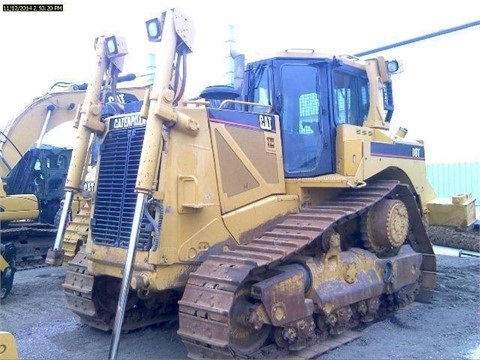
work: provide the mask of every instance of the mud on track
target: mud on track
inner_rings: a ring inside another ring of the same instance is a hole
[[[438,265],[438,277],[435,295],[431,304],[414,303],[382,322],[372,324],[364,329],[360,338],[318,357],[318,359],[431,359],[480,359],[480,258],[438,255],[437,259]],[[0,304],[0,329],[13,333],[16,339],[20,360],[108,359],[111,335],[80,324],[77,317],[67,309],[62,287],[65,269],[46,267],[16,272],[12,293]],[[164,325],[141,330],[122,335],[118,355],[118,359],[186,359],[186,350],[176,334],[178,324],[174,321]]]

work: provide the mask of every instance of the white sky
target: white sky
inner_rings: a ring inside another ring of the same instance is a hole
[[[0,103],[1,107],[0,128],[23,109],[32,99],[43,94],[57,81],[89,82],[93,58],[93,40],[100,35],[116,35],[125,36],[129,51],[123,72],[145,73],[150,45],[146,41],[144,21],[161,13],[165,8],[175,6],[194,19],[196,31],[194,52],[189,59],[187,96],[196,96],[204,86],[224,82],[226,66],[225,53],[228,23],[236,25],[237,48],[248,55],[257,55],[267,50],[281,50],[293,47],[317,48],[327,53],[342,54],[359,52],[478,20],[477,3],[470,0],[442,1],[427,0],[412,2],[410,6],[402,5],[407,2],[376,0],[312,1],[244,0],[240,1],[212,0],[157,1],[145,0],[126,1],[102,0],[61,0],[57,1],[37,0],[30,3],[62,3],[65,11],[57,13],[18,13],[0,12],[0,66],[1,72]],[[398,58],[403,60],[405,71],[394,79],[395,112],[393,126],[407,126],[412,137],[427,139],[427,155],[431,161],[480,161],[478,141],[480,122],[478,112],[480,73],[476,56],[480,37],[480,26],[385,52],[387,58]],[[14,3],[26,3],[26,0],[18,0]]]

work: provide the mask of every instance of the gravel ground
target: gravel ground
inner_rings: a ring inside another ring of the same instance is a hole
[[[363,330],[360,338],[320,356],[316,359],[480,359],[480,258],[437,255],[438,277],[435,297],[431,304],[414,303],[381,322],[370,325]],[[16,339],[19,355],[22,360],[53,359],[108,359],[111,335],[80,324],[77,317],[67,309],[61,285],[65,274],[65,268],[45,268],[17,272],[11,294],[2,302],[0,309],[0,330],[12,332]],[[177,325],[175,321],[163,326],[153,327],[122,335],[117,359],[186,359],[187,352],[176,334]]]

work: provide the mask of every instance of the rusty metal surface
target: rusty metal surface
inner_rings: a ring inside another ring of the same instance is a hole
[[[81,292],[83,297],[91,299],[93,286],[93,277],[89,275],[81,273],[76,273],[69,271],[66,275],[65,281],[63,285],[64,289],[67,289],[72,292]]]
[[[115,314],[115,310],[106,310],[105,307],[116,308],[116,303],[118,296],[113,287],[105,288],[105,286],[113,286],[108,282],[103,282],[87,272],[87,265],[86,248],[83,244],[75,256],[69,263],[63,286],[68,308],[80,317],[81,322],[95,328],[104,331],[108,331],[112,329]],[[153,299],[151,303],[158,303],[158,306],[146,306],[148,300],[140,301],[134,296],[128,299],[128,310],[125,315],[125,319],[122,327],[122,331],[128,331],[172,320],[176,316],[177,310],[176,303],[179,297],[176,292],[160,294],[161,300]],[[95,286],[102,287],[102,291],[95,291]],[[99,294],[104,294],[108,298],[98,298]]]
[[[321,205],[303,209],[297,214],[289,216],[270,231],[244,245],[229,249],[220,255],[209,257],[190,277],[180,302],[179,323],[178,332],[189,352],[190,358],[224,358],[238,356],[257,358],[271,353],[272,344],[253,352],[248,344],[253,344],[255,339],[263,335],[260,329],[242,328],[245,333],[241,335],[247,346],[243,348],[237,346],[239,335],[237,331],[239,321],[236,309],[236,299],[238,291],[245,286],[245,282],[255,283],[256,276],[306,250],[309,245],[319,241],[323,233],[334,226],[340,226],[347,221],[360,215],[373,205],[394,191],[400,195],[409,211],[412,232],[408,240],[416,252],[425,252],[420,270],[424,273],[419,296],[429,298],[435,282],[435,266],[433,252],[424,228],[413,196],[407,188],[394,181],[378,181],[362,189],[347,190],[334,199]],[[358,311],[365,312],[365,319],[380,308],[381,300],[375,297],[364,304],[365,310],[359,305]]]
[[[56,266],[60,266],[63,264],[63,260],[64,254],[62,250],[58,250],[51,248],[49,248],[49,249],[46,256],[45,263],[47,265]]]
[[[86,259],[85,246],[82,246],[74,258],[70,263],[66,274],[64,283],[62,284],[66,298],[68,308],[80,316],[87,316],[91,317],[96,315],[96,307],[92,300],[94,278],[86,273]]]
[[[349,330],[341,334],[332,337],[320,343],[313,345],[307,349],[297,352],[294,357],[289,357],[290,360],[301,359],[312,359],[317,357],[320,355],[343,345],[360,337],[361,337],[361,333],[356,331]]]
[[[178,332],[189,352],[191,358],[259,357],[285,355],[286,348],[280,348],[274,343],[261,346],[270,334],[283,326],[298,330],[299,334],[280,333],[277,339],[292,336],[300,336],[308,346],[317,344],[319,340],[315,336],[312,327],[330,328],[331,334],[338,334],[348,328],[347,323],[352,320],[371,321],[376,313],[390,306],[375,293],[367,294],[370,298],[357,304],[352,314],[347,304],[340,301],[327,317],[319,317],[314,313],[315,324],[312,320],[313,304],[311,299],[301,300],[301,312],[291,312],[297,301],[293,299],[304,287],[291,287],[292,297],[286,287],[289,282],[288,275],[283,283],[278,279],[271,284],[265,283],[270,306],[268,311],[260,305],[248,319],[244,314],[252,308],[250,291],[253,284],[261,284],[263,274],[271,271],[278,272],[278,267],[294,258],[316,258],[315,252],[322,248],[322,239],[334,227],[340,227],[351,219],[359,217],[373,205],[392,192],[400,194],[410,213],[413,208],[418,218],[410,216],[411,233],[408,241],[421,258],[421,288],[417,299],[429,299],[435,284],[435,258],[424,229],[413,196],[395,181],[382,181],[364,189],[347,190],[336,198],[319,206],[303,209],[298,213],[285,217],[272,229],[246,243],[226,248],[222,254],[210,256],[195,272],[191,273],[182,298],[178,303],[180,307],[179,316],[180,325]],[[79,315],[82,322],[105,331],[112,328],[112,313],[98,306],[102,301],[95,297],[95,286],[103,286],[87,272],[85,248],[83,246],[69,265],[64,287],[69,308]],[[165,321],[176,315],[177,311],[167,306],[163,308],[138,306],[126,312],[123,330],[130,330]],[[351,267],[344,271],[345,281],[367,284],[377,277],[378,286],[385,287],[383,279],[373,270],[361,270],[359,265],[352,265],[353,261],[344,259],[340,265],[346,264]],[[351,251],[341,251],[339,246],[327,254],[333,258],[341,253],[353,255]],[[279,328],[271,324],[268,319],[275,315],[278,319]],[[407,273],[408,269],[417,263],[412,260],[404,270],[400,269],[400,274]],[[163,303],[175,298],[166,296],[155,301]],[[414,278],[404,275],[408,279],[392,287],[396,288]],[[405,299],[411,298],[414,290],[406,292]],[[292,346],[288,356],[299,353]],[[361,294],[363,284],[356,291]],[[298,274],[300,282],[305,280]]]
[[[283,325],[311,315],[313,310],[312,303],[305,302],[303,298],[296,296],[299,293],[304,293],[305,273],[299,265],[294,264],[278,267],[280,274],[254,284],[251,295],[255,294],[259,297],[273,325],[276,326]]]

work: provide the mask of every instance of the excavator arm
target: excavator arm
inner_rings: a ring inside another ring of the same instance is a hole
[[[12,119],[0,133],[0,177],[5,177],[15,166],[26,152],[34,145],[38,146],[42,144],[45,134],[63,124],[73,121],[79,108],[85,97],[85,89],[81,86],[72,85],[69,89],[62,91],[53,91],[35,99],[16,117]],[[125,93],[133,95],[138,98],[142,98],[145,91],[145,86],[139,87],[128,87],[121,90],[121,93]]]

